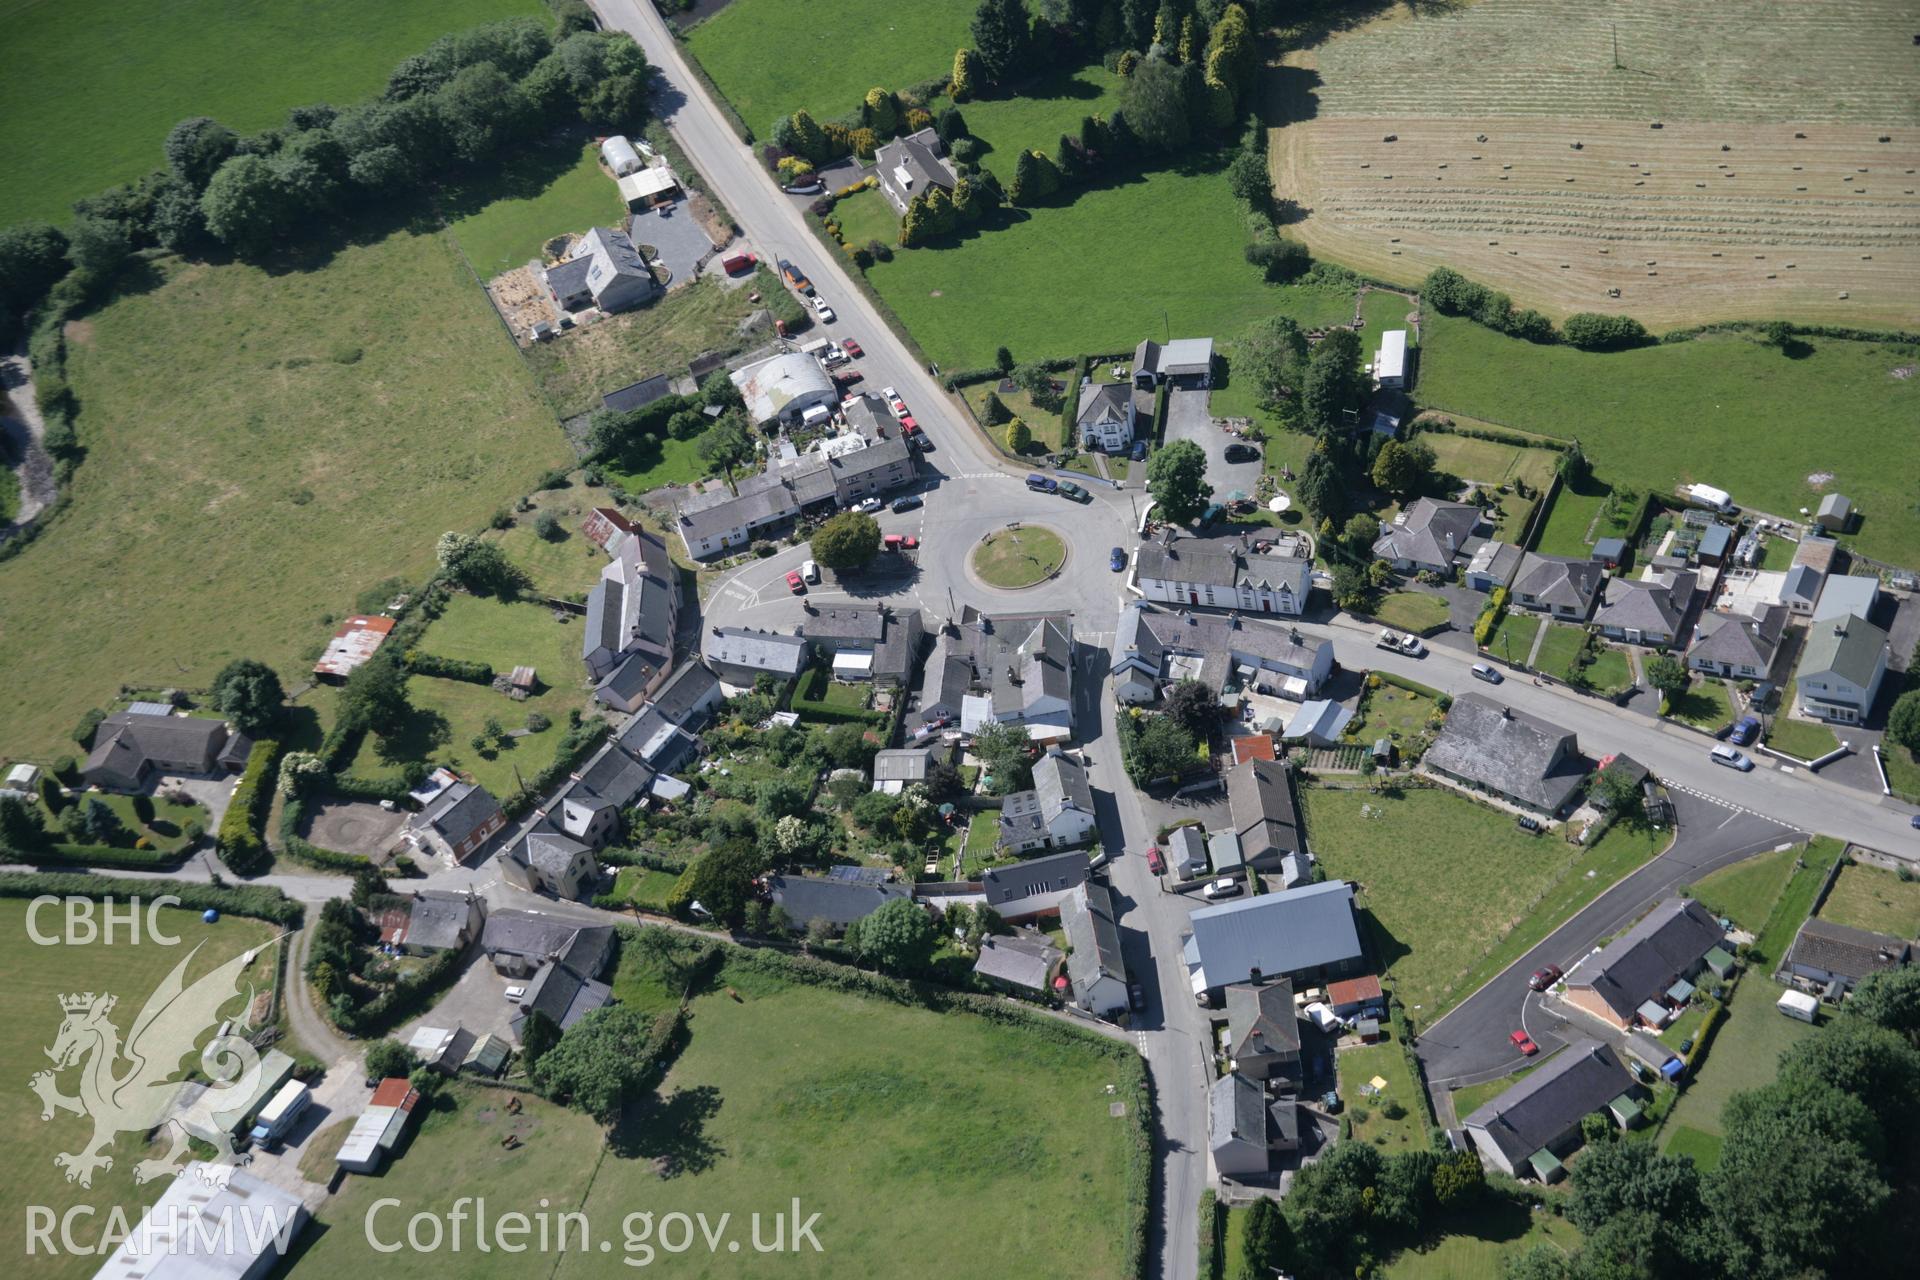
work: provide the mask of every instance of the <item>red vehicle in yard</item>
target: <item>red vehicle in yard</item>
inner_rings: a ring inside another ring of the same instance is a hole
[[[861,358],[865,352],[857,341],[850,339],[842,339],[840,346],[849,358]]]
[[[1511,1033],[1510,1040],[1523,1056],[1531,1057],[1538,1053],[1538,1048],[1524,1030],[1517,1030]]]
[[[738,275],[753,269],[758,261],[756,255],[750,252],[742,252],[723,259],[722,265],[725,272],[730,275]]]
[[[1160,849],[1156,846],[1149,846],[1146,851],[1146,859],[1150,872],[1156,876],[1165,874],[1166,867],[1164,857]]]
[[[797,594],[804,594],[806,589],[804,580],[798,571],[788,571],[784,577],[792,593]]]
[[[846,370],[833,374],[833,381],[842,388],[849,387],[863,380],[863,374],[857,370]]]
[[[1537,970],[1530,976],[1529,987],[1536,992],[1545,990],[1562,978],[1563,972],[1559,966],[1549,964]]]

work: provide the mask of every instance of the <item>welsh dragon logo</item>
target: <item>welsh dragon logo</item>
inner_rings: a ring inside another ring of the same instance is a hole
[[[93,1137],[77,1151],[53,1157],[68,1181],[90,1188],[95,1170],[113,1168],[108,1148],[120,1132],[148,1133],[165,1127],[172,1145],[161,1158],[141,1160],[135,1167],[136,1182],[174,1174],[188,1150],[188,1135],[178,1103],[182,1089],[175,1073],[202,1034],[219,1024],[222,1009],[238,996],[241,975],[273,941],[234,958],[188,986],[184,977],[199,945],[180,961],[147,1000],[123,1042],[110,1019],[118,997],[90,992],[59,997],[64,1017],[54,1044],[45,1051],[54,1067],[34,1073],[28,1085],[42,1100],[41,1120],[51,1120],[59,1110],[93,1118]],[[199,1054],[200,1067],[210,1083],[204,1099],[213,1112],[250,1095],[257,1087],[260,1069],[258,1052],[239,1032],[249,1029],[240,1023],[228,1033],[214,1037]],[[226,1132],[195,1134],[218,1147],[218,1164],[233,1165],[245,1161]],[[78,1097],[61,1093],[56,1077],[74,1066],[80,1068]]]

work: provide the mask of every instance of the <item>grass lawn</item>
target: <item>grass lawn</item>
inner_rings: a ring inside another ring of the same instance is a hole
[[[1393,329],[1407,330],[1407,339],[1410,352],[1417,343],[1417,337],[1407,320],[1414,307],[1410,299],[1385,291],[1371,289],[1361,302],[1361,343],[1363,358],[1369,363],[1379,349],[1383,333]]]
[[[343,105],[381,91],[394,65],[448,32],[512,16],[548,17],[539,0],[333,0],[325,6],[268,5],[238,0],[140,0],[116,6],[90,0],[18,0],[7,6],[8,38],[0,55],[0,171],[9,176],[0,193],[0,226],[31,218],[65,222],[71,201],[165,166],[162,143],[180,119],[209,114],[242,133],[282,124],[288,107],[322,100]],[[80,85],[111,86],[106,92],[75,92]]]
[[[693,1007],[691,1038],[652,1104],[636,1110],[600,1163],[582,1207],[592,1221],[615,1221],[641,1204],[657,1215],[732,1207],[737,1214],[785,1209],[794,1195],[821,1218],[816,1230],[824,1251],[770,1256],[687,1253],[674,1267],[688,1276],[1003,1275],[1119,1276],[1128,1219],[1123,1191],[1131,1118],[1112,1117],[1107,1086],[1121,1081],[1119,1063],[1082,1045],[964,1015],[942,1015],[727,967]],[[559,1262],[559,1280],[604,1274],[605,1262],[575,1254]],[[669,1154],[679,1159],[680,1175],[662,1180],[654,1161]],[[875,1188],[885,1188],[886,1213],[876,1213]]]
[[[708,466],[698,453],[701,436],[685,440],[667,439],[660,441],[658,449],[649,455],[602,464],[602,471],[610,482],[632,493],[640,494],[668,485],[689,485],[708,475]]]
[[[1545,621],[1538,615],[1509,609],[1488,639],[1487,651],[1524,665],[1532,651],[1539,632]]]
[[[89,455],[74,476],[70,506],[30,548],[0,566],[0,596],[9,606],[0,639],[0,716],[10,752],[29,757],[73,750],[67,735],[83,711],[123,684],[204,686],[229,659],[252,656],[277,667],[291,688],[361,590],[392,577],[415,583],[432,570],[434,541],[444,529],[476,529],[507,498],[571,455],[484,299],[444,238],[401,233],[339,250],[323,269],[302,272],[162,262],[151,284],[70,325],[70,379],[83,405],[77,428]],[[139,547],[139,573],[127,572],[129,546]]]
[[[1827,870],[1843,851],[1842,843],[1829,837],[1817,837],[1808,843],[1801,855],[1801,865],[1795,866],[1752,948],[1763,958],[1755,964],[1775,965],[1785,954],[1798,930],[1809,914]]]
[[[998,810],[983,810],[975,813],[968,826],[962,848],[966,868],[969,875],[994,859],[998,833]]]
[[[1632,669],[1626,654],[1617,649],[1602,645],[1593,663],[1586,670],[1586,678],[1593,687],[1602,691],[1615,691],[1627,687],[1632,681]]]
[[[294,1250],[295,1266],[308,1277],[355,1277],[378,1274],[404,1280],[426,1280],[446,1274],[446,1255],[403,1247],[392,1253],[376,1253],[368,1239],[368,1216],[382,1197],[405,1196],[405,1207],[397,1214],[391,1205],[371,1219],[375,1238],[404,1245],[407,1218],[417,1211],[445,1216],[462,1196],[485,1197],[502,1212],[537,1213],[544,1198],[554,1213],[576,1209],[592,1184],[604,1135],[591,1118],[534,1096],[459,1084],[448,1089],[451,1106],[443,1102],[419,1121],[408,1143],[383,1175],[351,1175],[318,1215],[320,1231],[310,1227]],[[512,1280],[529,1274],[529,1255],[475,1250],[470,1223],[460,1261],[461,1276]],[[618,1213],[591,1225],[600,1238],[620,1242]],[[518,1098],[522,1109],[515,1115],[504,1110],[509,1098]],[[511,1133],[521,1144],[509,1151],[500,1144]]]
[[[1386,1154],[1427,1148],[1427,1138],[1416,1085],[1400,1046],[1392,1042],[1390,1029],[1382,1027],[1387,1038],[1378,1044],[1344,1049],[1336,1054],[1340,1092],[1350,1114],[1355,1116],[1352,1128],[1353,1140],[1374,1143]],[[1376,1076],[1387,1081],[1387,1086],[1377,1097],[1367,1098],[1359,1088]],[[1384,1112],[1387,1103],[1396,1103],[1402,1115],[1390,1119]],[[1358,1118],[1360,1108],[1368,1112],[1365,1121]]]
[[[172,852],[185,845],[184,828],[188,822],[199,822],[203,828],[208,827],[209,812],[198,803],[177,803],[159,796],[139,798],[115,794],[97,794],[87,797],[101,799],[115,812],[134,836],[145,836],[156,848]],[[152,814],[151,821],[142,821],[139,815],[143,808]]]
[[[1411,788],[1375,795],[1359,790],[1307,789],[1308,836],[1331,876],[1359,882],[1361,904],[1374,921],[1376,947],[1393,987],[1417,1024],[1430,1023],[1444,1005],[1466,994],[1459,979],[1531,913],[1534,904],[1583,853],[1573,845],[1520,832],[1511,818],[1443,790]]]
[[[1798,847],[1756,856],[1717,870],[1691,885],[1688,892],[1716,915],[1727,917],[1743,928],[1756,933],[1765,923],[1799,856]]]
[[[1383,1280],[1480,1280],[1502,1274],[1506,1262],[1546,1243],[1569,1255],[1580,1247],[1581,1237],[1576,1227],[1545,1209],[1534,1211],[1507,1201],[1466,1213],[1440,1218],[1445,1233],[1417,1248],[1401,1250],[1379,1272]]]
[[[1920,936],[1920,881],[1902,880],[1894,873],[1872,866],[1856,863],[1843,867],[1819,912],[1820,918],[1839,924],[1909,938]]]
[[[1536,1062],[1505,1077],[1475,1085],[1450,1091],[1457,1119],[1462,1122],[1475,1111],[1529,1075],[1540,1064]]]
[[[1765,537],[1761,543],[1761,556],[1755,568],[1770,571],[1787,571],[1791,566],[1792,558],[1797,549],[1797,543],[1781,537]]]
[[[573,621],[559,622],[548,607],[529,601],[505,602],[497,599],[454,594],[442,614],[429,625],[420,642],[421,651],[456,660],[491,664],[497,674],[507,674],[517,665],[536,666],[543,686],[573,689],[579,685],[581,624]],[[538,698],[521,705],[500,697],[506,706],[531,706]]]
[[[1884,747],[1884,760],[1889,779],[1889,783],[1895,795],[1914,803],[1920,803],[1920,756],[1897,744],[1887,743]]]
[[[773,120],[803,107],[823,123],[858,111],[868,90],[879,84],[893,90],[937,76],[950,69],[956,48],[969,43],[968,26],[976,6],[964,0],[924,0],[907,10],[888,0],[849,0],[828,10],[787,0],[732,0],[722,10],[690,31],[684,42],[756,135],[768,140]]]
[[[1379,687],[1370,690],[1363,714],[1350,727],[1346,736],[1355,741],[1369,744],[1385,735],[1401,745],[1402,755],[1406,754],[1406,744],[1416,737],[1423,737],[1430,733],[1428,721],[1437,708],[1434,700],[1422,694],[1382,682]]]
[[[1671,702],[1668,709],[1669,717],[1698,728],[1713,730],[1728,723],[1733,717],[1732,707],[1724,683],[1717,679],[1696,677],[1685,692]]]
[[[1001,530],[986,535],[975,547],[970,561],[973,572],[989,586],[1014,589],[1036,584],[1059,570],[1067,558],[1065,544],[1058,534],[1041,526],[1026,525],[1016,530]]]
[[[898,251],[897,242],[901,220],[884,194],[875,188],[835,202],[833,216],[841,223],[843,242],[858,246],[876,239]]]
[[[1537,669],[1562,678],[1566,677],[1586,640],[1585,629],[1556,623],[1547,623],[1547,635],[1540,643],[1534,663]]]
[[[1682,1046],[1696,1036],[1706,1016],[1707,1006],[1696,999],[1676,1019],[1660,1032],[1658,1038],[1676,1052],[1682,1052]]]
[[[730,287],[704,277],[646,307],[614,315],[526,350],[526,361],[560,417],[570,417],[600,408],[602,396],[655,374],[684,375],[692,358],[710,351],[738,351],[773,338],[770,327],[742,337],[738,325],[763,304],[749,301],[749,295],[758,291],[764,299],[780,286],[764,267],[745,285]],[[667,442],[666,450],[671,453],[676,443],[691,446],[691,442]]]
[[[1024,390],[1000,391],[996,382],[985,382],[963,389],[962,393],[974,410],[977,420],[984,424],[988,421],[986,407],[989,396],[997,395],[1008,411],[1028,426],[1033,440],[1025,454],[1036,458],[1063,451],[1067,436],[1062,412],[1045,410],[1034,403],[1031,396]],[[1005,425],[985,429],[1002,447],[1005,443]]]
[[[1831,489],[1847,493],[1868,515],[1854,539],[1863,552],[1898,564],[1920,562],[1920,515],[1914,508],[1911,478],[1920,463],[1920,441],[1910,428],[1920,411],[1920,385],[1891,373],[1916,358],[1911,346],[1810,338],[1811,354],[1792,360],[1744,335],[1716,335],[1618,353],[1586,353],[1566,346],[1537,346],[1492,332],[1465,319],[1428,315],[1420,391],[1424,404],[1562,438],[1577,437],[1609,482],[1665,492],[1686,481],[1708,482],[1730,491],[1744,507],[1791,514]],[[1845,423],[1845,431],[1808,431],[1808,422]],[[1823,472],[1833,477],[1817,491],[1808,478]]]
[[[660,911],[666,911],[669,896],[680,878],[674,873],[646,867],[632,866],[619,869],[614,892],[617,896],[639,907]]]
[[[593,587],[609,558],[582,535],[581,528],[591,507],[612,504],[607,490],[576,483],[570,488],[545,491],[532,495],[534,510],[514,513],[515,525],[504,531],[489,530],[481,535],[486,540],[497,541],[510,561],[529,576],[532,592],[563,598],[583,598]],[[552,537],[541,537],[534,526],[541,514],[553,514],[559,526]]]
[[[1765,740],[1774,749],[1803,760],[1814,760],[1836,749],[1839,742],[1832,729],[1822,722],[1793,718],[1783,713],[1774,717]],[[1797,691],[1791,687],[1781,702],[1783,710],[1794,705],[1797,699]]]
[[[575,137],[514,151],[500,167],[490,170],[486,187],[475,195],[482,207],[450,221],[449,230],[483,279],[540,258],[542,246],[551,238],[569,232],[580,233],[595,225],[624,226],[626,209],[614,181],[603,174],[597,164],[597,147]],[[444,199],[457,210],[465,201],[465,192],[454,191]]]
[[[1534,494],[1543,493],[1550,484],[1559,455],[1554,450],[1523,447],[1439,431],[1428,431],[1420,433],[1419,440],[1434,449],[1438,473],[1462,482],[1471,482],[1493,488],[1523,480]],[[1536,498],[1521,498],[1517,494],[1495,495],[1499,505],[1495,520],[1498,540],[1517,543],[1536,504]],[[1377,295],[1369,294],[1369,303]]]
[[[1589,535],[1608,500],[1609,489],[1590,479],[1581,489],[1563,485],[1556,497],[1534,549],[1539,554],[1585,558],[1593,545]]]
[[[160,907],[159,928],[181,939],[178,946],[159,945],[142,929],[139,945],[130,944],[123,929],[112,946],[100,943],[41,948],[28,937],[26,899],[0,899],[0,954],[8,980],[0,990],[0,1017],[13,1030],[0,1050],[0,1066],[14,1086],[0,1092],[0,1132],[10,1137],[17,1154],[0,1177],[0,1196],[17,1207],[46,1206],[57,1216],[78,1205],[92,1206],[95,1229],[117,1210],[130,1222],[165,1189],[162,1180],[135,1185],[134,1163],[164,1154],[164,1142],[148,1148],[135,1133],[121,1134],[110,1148],[113,1168],[95,1172],[91,1189],[67,1182],[52,1160],[56,1153],[78,1151],[93,1132],[90,1119],[63,1112],[43,1123],[39,1098],[26,1087],[30,1075],[51,1065],[42,1050],[54,1042],[62,1021],[59,997],[85,991],[112,993],[119,1002],[110,1019],[126,1035],[154,987],[198,945],[185,979],[189,983],[242,952],[274,937],[278,928],[240,917],[224,917],[215,925],[204,925],[195,911]],[[28,1268],[39,1275],[79,1279],[97,1271],[99,1259],[57,1251]],[[238,984],[239,993],[220,1012],[230,1014],[246,1009],[245,992],[271,988],[277,959],[268,949]],[[26,1212],[15,1211],[0,1224],[0,1247],[19,1257],[27,1255]],[[42,933],[60,932],[58,912],[41,911],[36,922]],[[57,1078],[62,1093],[74,1094],[80,1069],[68,1069]],[[202,1045],[215,1029],[209,1026],[195,1041]]]
[[[1783,1015],[1774,1007],[1780,991],[1761,971],[1747,973],[1732,994],[1724,1016],[1685,1090],[1680,1094],[1659,1137],[1663,1149],[1691,1155],[1704,1169],[1717,1162],[1721,1136],[1720,1113],[1727,1099],[1735,1093],[1767,1084],[1774,1078],[1779,1055],[1793,1044],[1813,1032],[1814,1027]]]
[[[968,132],[985,144],[981,163],[1009,177],[1020,150],[1041,150],[1052,156],[1063,133],[1078,138],[1082,119],[1089,114],[1109,118],[1118,103],[1124,80],[1097,61],[1087,66],[1055,68],[1024,83],[1015,95],[960,103]]]
[[[817,682],[819,688],[808,690],[808,696],[803,699],[796,696],[795,701],[801,703],[803,708],[808,705],[849,711],[867,712],[871,685],[831,680]]]
[[[1420,592],[1407,591],[1388,594],[1381,599],[1373,612],[1382,623],[1419,634],[1438,627],[1448,622],[1449,612],[1446,603],[1439,597]]]
[[[904,251],[870,269],[869,278],[932,359],[949,368],[989,367],[999,344],[1007,345],[1019,360],[1049,355],[1130,350],[1145,336],[1209,335],[1225,345],[1267,314],[1286,313],[1308,328],[1352,320],[1352,292],[1267,284],[1243,256],[1246,234],[1239,208],[1225,185],[1225,152],[1196,158],[1188,171],[1166,170],[1122,177],[1109,187],[1080,192],[1069,204],[1004,212],[1005,225],[972,230],[950,245]],[[1241,409],[1217,391],[1213,403],[1217,413],[1252,412],[1250,388]],[[995,155],[985,165],[1005,182],[1011,179],[1011,160]],[[1143,278],[1155,281],[1149,300],[1138,286]]]

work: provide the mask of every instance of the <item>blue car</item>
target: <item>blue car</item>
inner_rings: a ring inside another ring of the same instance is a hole
[[[1755,739],[1761,727],[1758,719],[1752,716],[1743,716],[1734,726],[1729,736],[1731,742],[1738,746],[1749,746]]]
[[[1145,440],[1134,441],[1131,452],[1132,461],[1142,461],[1146,459],[1148,446]]]
[[[1110,558],[1110,567],[1113,572],[1124,572],[1127,566],[1128,558],[1123,548],[1117,546],[1111,549]]]

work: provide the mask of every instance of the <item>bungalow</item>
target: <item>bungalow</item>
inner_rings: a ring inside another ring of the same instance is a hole
[[[1583,621],[1591,615],[1605,576],[1604,568],[1588,559],[1541,555],[1529,552],[1523,556],[1512,590],[1512,600],[1518,606],[1566,620]]]
[[[555,304],[562,312],[574,312],[593,305],[607,312],[618,312],[650,301],[663,291],[626,230],[607,227],[593,227],[575,243],[569,260],[545,268],[546,285]]]
[[[441,845],[456,862],[465,862],[506,826],[506,818],[497,800],[484,788],[470,782],[458,781],[442,790],[411,822],[415,832],[432,843]]]
[[[1139,705],[1156,701],[1162,688],[1184,679],[1199,680],[1227,702],[1236,702],[1246,689],[1302,701],[1317,694],[1331,676],[1334,658],[1331,642],[1302,634],[1298,629],[1227,617],[1165,611],[1139,601],[1122,602],[1112,653],[1111,677],[1116,697],[1124,705]]]
[[[1277,870],[1285,856],[1301,854],[1305,847],[1291,784],[1291,770],[1287,765],[1253,758],[1233,768],[1227,775],[1226,789],[1233,830],[1246,863],[1259,871]]]
[[[1084,844],[1094,837],[1096,826],[1092,795],[1084,767],[1077,761],[1064,755],[1055,747],[1032,766],[1033,788],[1004,796],[999,823],[998,847],[1018,853],[1041,848],[1065,848]]]
[[[1383,530],[1372,546],[1373,557],[1387,561],[1399,573],[1432,572],[1444,577],[1452,577],[1456,559],[1473,553],[1466,543],[1479,533],[1483,519],[1480,508],[1467,504],[1420,497]]]
[[[840,394],[819,360],[798,352],[785,352],[746,365],[729,374],[730,380],[743,397],[748,414],[756,425],[775,422],[785,425],[797,425],[806,411],[817,406],[831,408],[839,403]]]
[[[1690,983],[1704,970],[1707,954],[1722,943],[1725,933],[1717,920],[1699,903],[1691,899],[1667,898],[1617,939],[1579,961],[1565,978],[1565,1002],[1622,1031],[1646,1017],[1642,1009],[1650,1002],[1664,1009],[1666,997],[1678,982]]]
[[[1913,948],[1905,938],[1841,925],[1815,917],[1805,921],[1791,946],[1786,965],[1793,979],[1819,987],[1832,999],[1838,999],[1852,991],[1859,981],[1874,973],[1903,966],[1911,961]]]
[[[243,769],[252,744],[246,736],[231,730],[225,722],[207,718],[158,713],[134,709],[105,717],[95,731],[92,749],[81,771],[85,783],[109,791],[133,792],[140,790],[154,773],[204,776]]]
[[[725,683],[750,689],[763,674],[782,684],[795,679],[806,664],[808,646],[805,638],[750,628],[732,627],[714,627],[708,631],[704,648],[706,662]]]
[[[501,860],[502,875],[508,882],[528,892],[545,893],[563,900],[575,900],[599,878],[599,866],[590,849],[584,844],[558,832],[536,828],[515,844]]]
[[[1465,787],[1491,795],[1530,812],[1551,818],[1559,817],[1571,806],[1588,772],[1588,763],[1580,754],[1574,733],[1476,694],[1463,694],[1454,701],[1441,733],[1424,756],[1423,767]]]
[[[1714,612],[1704,615],[1696,627],[1694,641],[1687,651],[1686,659],[1689,669],[1708,675],[1761,681],[1768,679],[1780,649],[1780,644],[1790,613],[1784,604],[1772,604],[1751,615]]]
[[[1858,616],[1849,614],[1816,623],[1809,629],[1795,676],[1800,709],[1807,714],[1833,723],[1856,724],[1864,721],[1871,712],[1886,673],[1890,649],[1889,633]]]
[[[1513,1177],[1529,1172],[1544,1182],[1556,1180],[1565,1172],[1558,1158],[1579,1144],[1582,1120],[1589,1114],[1607,1109],[1618,1099],[1635,1091],[1634,1081],[1612,1049],[1596,1040],[1579,1037],[1530,1074],[1467,1117],[1463,1128],[1484,1162]]]
[[[619,711],[631,713],[659,686],[673,666],[680,602],[680,579],[662,538],[644,529],[636,529],[609,543],[611,559],[587,599],[581,657],[594,684],[596,700]]]
[[[1065,897],[1089,878],[1090,860],[1084,851],[1067,851],[991,868],[983,873],[981,880],[986,905],[993,908],[1004,920],[1014,923],[1058,915]]]
[[[983,940],[973,970],[976,975],[991,984],[1008,990],[1035,995],[1047,995],[1051,992],[1066,955],[1040,935],[1024,931],[1014,935],[990,935]]]
[[[1226,987],[1239,983],[1284,977],[1302,986],[1356,974],[1363,969],[1364,957],[1352,906],[1352,886],[1344,881],[1331,880],[1278,893],[1261,894],[1197,910],[1189,917],[1192,931],[1182,948],[1192,991],[1201,1003],[1212,1006]]]
[[[1273,1152],[1294,1150],[1298,1145],[1298,1123],[1295,1098],[1290,1094],[1270,1099],[1260,1083],[1235,1070],[1215,1081],[1210,1088],[1209,1116],[1210,1150],[1217,1173],[1224,1179],[1258,1178],[1271,1172]]]
[[[1649,569],[1651,577],[1635,580],[1616,577],[1607,579],[1603,603],[1593,620],[1603,635],[1626,643],[1655,646],[1670,646],[1678,635],[1692,603],[1697,575],[1691,570],[1668,572]]]
[[[1087,380],[1082,386],[1076,417],[1076,432],[1081,449],[1120,453],[1132,445],[1137,425],[1133,388],[1123,383],[1097,384]]]
[[[912,898],[911,890],[904,886],[884,883],[875,885],[837,879],[805,876],[770,875],[765,882],[773,905],[783,912],[794,929],[806,931],[817,922],[834,933],[841,933],[850,925],[865,918],[890,900]]]
[[[1165,344],[1144,339],[1136,348],[1132,363],[1131,376],[1135,387],[1142,390],[1153,390],[1164,383],[1205,388],[1209,386],[1213,360],[1213,341],[1210,337],[1172,340]]]
[[[957,174],[946,154],[945,144],[935,129],[930,126],[883,144],[875,153],[875,175],[881,190],[898,214],[904,216],[911,201],[937,186],[951,195],[957,183]]]
[[[1146,601],[1195,608],[1203,606],[1296,617],[1304,612],[1312,589],[1310,558],[1256,552],[1250,534],[1221,539],[1183,538],[1170,526],[1161,540],[1141,544],[1136,555],[1135,584]]]
[[[1255,1080],[1265,1081],[1278,1076],[1298,1083],[1301,1073],[1299,1028],[1292,983],[1284,979],[1260,984],[1234,984],[1224,991],[1229,1033],[1228,1041],[1232,1070]]]
[[[1126,971],[1120,945],[1118,925],[1110,888],[1098,881],[1086,880],[1072,889],[1060,903],[1060,916],[1069,944],[1067,970],[1075,1006],[1101,1017],[1112,1017],[1128,1009]]]
[[[394,941],[409,955],[462,950],[481,932],[485,917],[485,901],[471,895],[436,891],[416,891],[408,906],[405,926]]]

